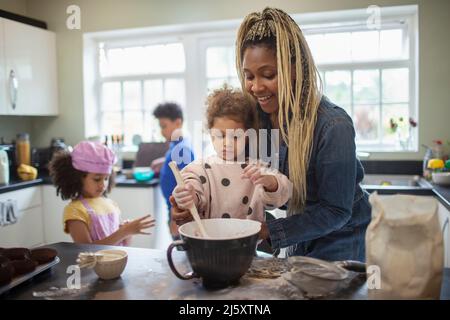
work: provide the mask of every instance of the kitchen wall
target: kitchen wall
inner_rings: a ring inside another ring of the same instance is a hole
[[[419,4],[419,80],[419,123],[420,129],[419,142],[428,144],[435,138],[450,139],[450,131],[448,121],[450,117],[450,60],[447,55],[450,50],[450,42],[446,40],[450,29],[450,20],[447,15],[450,10],[450,0],[340,0],[336,1],[322,0],[280,0],[276,1],[252,0],[243,1],[239,0],[218,1],[198,0],[179,1],[175,0],[128,0],[29,0],[14,2],[13,10],[25,10],[27,15],[47,22],[50,30],[56,31],[57,41],[60,116],[56,118],[37,118],[32,120],[34,143],[46,146],[52,136],[64,136],[71,145],[84,138],[83,82],[82,67],[82,33],[88,32],[128,28],[242,18],[249,12],[260,10],[267,6],[278,7],[290,13],[298,13],[365,8],[371,5],[388,6],[414,4]],[[81,7],[81,30],[67,30],[66,25],[66,8],[73,3]],[[380,153],[371,155],[371,159],[421,159],[423,154],[423,150],[417,153]],[[0,9],[3,3],[7,3],[11,6],[10,1],[0,0]]]

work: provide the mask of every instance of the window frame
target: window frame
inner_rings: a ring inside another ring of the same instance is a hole
[[[98,48],[98,43],[103,42],[109,48],[138,45],[142,46],[155,44],[179,42],[183,44],[185,55],[185,70],[183,75],[185,82],[185,120],[187,131],[194,132],[196,128],[195,121],[204,120],[204,109],[207,90],[206,57],[207,47],[223,45],[234,45],[236,33],[242,19],[233,20],[195,23],[195,24],[152,27],[129,30],[122,30],[88,33],[84,33],[84,66],[85,136],[99,134],[101,130],[101,84],[111,79],[159,79],[163,76],[177,76],[173,74],[157,74],[132,76],[106,77],[101,82],[99,64],[97,60],[99,52],[92,48]],[[365,69],[379,69],[380,63],[384,66],[409,67],[409,94],[410,114],[419,124],[418,100],[418,5],[412,5],[393,7],[381,7],[382,26],[389,26],[386,21],[403,19],[408,25],[409,51],[408,59],[403,61],[352,62],[345,64],[318,64],[319,71],[347,70],[342,67]],[[344,26],[342,30],[348,30],[357,24],[365,23],[368,16],[366,9],[354,9],[352,10],[320,12],[316,13],[296,14],[290,14],[301,27],[305,34],[317,33],[325,31],[324,20],[336,32],[336,23]],[[368,148],[357,144],[358,151],[389,152],[418,152],[418,141],[419,127],[414,131],[414,144],[411,150],[388,150]],[[92,123],[96,124],[97,128],[89,128]],[[142,106],[142,113],[146,109]],[[380,96],[380,105],[383,100]]]

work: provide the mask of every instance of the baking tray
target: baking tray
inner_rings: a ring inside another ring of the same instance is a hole
[[[11,282],[5,285],[1,286],[0,287],[0,296],[4,293],[8,291],[26,281],[31,279],[37,275],[49,269],[59,263],[60,261],[59,257],[56,256],[54,260],[48,263],[37,266],[35,270],[29,273],[13,278]]]

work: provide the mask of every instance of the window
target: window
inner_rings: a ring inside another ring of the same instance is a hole
[[[235,65],[235,49],[234,44],[230,45],[215,46],[211,46],[206,49],[206,67],[207,89],[209,92],[220,87],[225,83],[233,87],[241,88]]]
[[[415,123],[417,116],[416,101],[414,97],[414,57],[410,57],[411,34],[412,22],[405,19],[395,19],[385,26],[381,25],[379,30],[369,30],[365,24],[336,27],[323,31],[324,27],[306,28],[306,37],[321,75],[325,95],[329,97],[331,101],[344,108],[353,119],[356,132],[358,149],[366,151],[413,151],[417,149],[416,134],[409,121],[410,117]]]
[[[185,62],[184,49],[182,43],[173,43],[144,46],[120,47],[107,48],[104,43],[99,43],[98,51],[99,55],[100,109],[100,131],[103,135],[124,134],[126,145],[130,145],[134,135],[139,135],[145,140],[162,140],[157,122],[152,113],[157,104],[164,101],[171,101],[179,103],[183,108],[186,104],[185,89]]]
[[[133,135],[140,135],[145,141],[160,140],[159,127],[151,112],[158,103],[169,100],[180,103],[184,110],[186,128],[192,135],[200,126],[194,122],[204,121],[205,98],[208,93],[226,83],[234,87],[240,87],[235,66],[235,36],[241,20],[201,23],[192,25],[149,28],[145,30],[127,31],[123,30],[85,35],[85,94],[93,96],[85,102],[86,132],[93,135],[125,134],[125,144],[131,144]],[[381,8],[381,22],[375,29],[369,28],[366,22],[369,15],[365,9],[357,10],[292,15],[302,28],[320,72],[324,93],[335,103],[345,109],[354,121],[358,151],[386,152],[399,151],[418,151],[418,129],[409,125],[409,119],[417,120],[417,5]],[[208,144],[204,139],[197,139],[203,148]],[[91,82],[87,81],[89,73],[93,73]],[[90,65],[89,60],[95,56],[95,60]]]

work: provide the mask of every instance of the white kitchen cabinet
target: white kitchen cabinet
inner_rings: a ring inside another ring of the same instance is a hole
[[[0,18],[2,31],[0,35],[0,49],[4,48],[0,53],[0,59],[2,75],[0,79],[0,85],[3,78],[3,84],[0,92],[2,97],[0,101],[0,114],[9,115],[58,115],[56,55],[56,47],[55,36],[53,32],[11,20]]]
[[[41,185],[42,191],[42,204],[44,231],[45,243],[67,242],[73,242],[71,237],[63,231],[63,217],[64,207],[70,202],[69,200],[63,201],[60,196],[56,196],[56,188],[52,185]]]
[[[6,103],[7,99],[6,98],[6,69],[4,51],[4,41],[2,41],[4,32],[4,23],[3,19],[0,19],[0,114],[6,114],[7,110]]]
[[[450,268],[450,212],[443,204],[439,202],[438,211],[440,224],[442,232],[444,244],[444,264],[446,268]]]
[[[117,202],[122,212],[122,219],[134,219],[150,213],[156,220],[156,225],[154,228],[150,229],[151,235],[139,235],[133,236],[131,246],[135,247],[159,249],[166,249],[171,240],[167,224],[167,211],[159,187],[144,188],[134,187],[115,187],[110,194],[110,198]]]
[[[37,186],[15,191],[0,194],[0,201],[5,201],[9,199],[16,200],[18,205],[18,221],[13,224],[0,227],[0,247],[34,247],[44,244],[44,233],[42,212],[41,199],[41,186]]]

